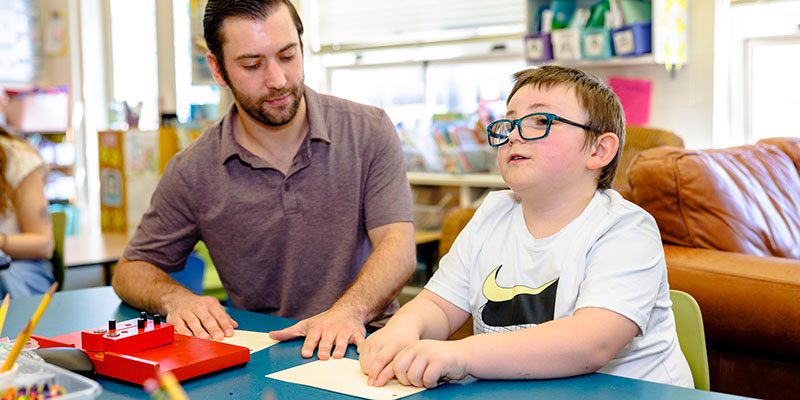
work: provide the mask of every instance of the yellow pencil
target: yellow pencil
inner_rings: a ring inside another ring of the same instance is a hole
[[[58,282],[54,282],[45,294],[43,298],[33,316],[31,320],[34,323],[31,330],[32,332],[44,312],[50,301],[58,286]]]
[[[10,296],[11,295],[7,293],[5,296],[1,306],[0,307],[0,335],[2,332],[2,330],[6,316],[9,304]]]
[[[160,377],[161,383],[168,395],[171,400],[189,400],[188,396],[179,383],[175,376],[170,372],[168,371],[161,374]]]
[[[57,283],[53,283],[43,298],[33,316],[23,329],[18,336],[14,345],[5,362],[0,370],[0,372],[4,372],[10,370],[30,337],[43,313],[50,301],[57,287]]]
[[[14,345],[9,353],[7,358],[5,362],[0,370],[0,372],[5,372],[11,369],[22,350],[25,344],[28,340],[30,336],[32,331],[31,326],[32,321],[29,321],[23,329],[18,336]]]

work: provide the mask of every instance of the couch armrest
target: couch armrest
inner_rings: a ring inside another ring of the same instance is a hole
[[[706,335],[710,347],[782,360],[800,360],[800,277],[800,260],[774,257],[764,257],[712,250],[685,247],[665,244],[664,248],[669,278],[670,287],[690,293],[699,303],[703,317]]]

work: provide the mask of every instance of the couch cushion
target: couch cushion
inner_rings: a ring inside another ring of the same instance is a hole
[[[777,137],[773,138],[768,138],[760,140],[757,144],[762,145],[770,144],[776,146],[790,157],[794,163],[798,171],[800,171],[800,137]]]
[[[800,259],[800,173],[788,155],[773,145],[763,144],[701,151],[670,147],[661,147],[643,151],[633,161],[629,175],[632,200],[654,216],[661,230],[662,239],[666,242],[684,246],[715,249],[763,256],[768,255]]]
[[[644,150],[661,146],[667,146],[684,147],[683,139],[672,132],[655,128],[631,125],[627,125],[625,134],[623,150],[614,181],[612,186],[616,189],[627,185],[628,178],[627,177],[630,164],[637,154]]]

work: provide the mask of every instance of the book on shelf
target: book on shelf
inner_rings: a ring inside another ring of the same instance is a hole
[[[431,130],[438,148],[442,160],[443,168],[446,172],[457,173],[489,172],[492,153],[482,136],[479,119],[476,114],[447,113],[449,114],[435,114],[432,119]]]

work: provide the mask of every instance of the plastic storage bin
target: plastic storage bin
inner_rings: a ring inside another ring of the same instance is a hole
[[[552,32],[551,37],[552,39],[553,53],[555,60],[579,60],[582,58],[581,53],[581,42],[580,44],[581,31],[574,29],[557,29]]]
[[[75,373],[47,363],[21,356],[17,359],[15,368],[0,376],[0,395],[4,395],[8,388],[13,386],[17,392],[23,387],[27,390],[32,385],[42,385],[46,383],[51,387],[56,384],[63,388],[66,393],[58,398],[65,400],[81,400],[98,398],[102,391],[101,386],[96,382]],[[5,360],[5,356],[0,362]]]
[[[67,85],[47,88],[39,88],[18,91],[12,90],[5,90],[9,97],[9,103],[6,109],[6,116],[8,125],[17,130],[24,132],[64,132],[68,127],[69,91]]]
[[[606,59],[613,56],[613,47],[611,43],[611,37],[610,30],[603,28],[585,28],[581,33],[582,54],[585,59],[590,59],[594,60],[601,59]]]
[[[527,61],[532,63],[546,61],[553,59],[553,52],[550,34],[546,33],[533,33],[525,36],[525,56]]]
[[[638,22],[631,25],[612,30],[612,35],[614,47],[614,53],[618,56],[630,56],[651,53],[652,47],[651,22],[644,23]]]

